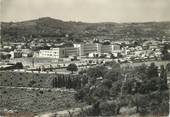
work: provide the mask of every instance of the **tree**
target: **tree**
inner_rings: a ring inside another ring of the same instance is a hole
[[[163,65],[161,65],[160,71],[161,85],[162,90],[163,89],[167,89],[168,88],[167,83],[167,74],[165,69]]]
[[[164,46],[164,47],[161,52],[162,54],[162,60],[170,60],[170,53],[168,51],[167,46]]]
[[[112,86],[112,80],[108,79],[104,79],[102,82],[102,84],[103,86],[108,88],[109,90]]]
[[[119,52],[117,55],[118,58],[122,58],[124,56]]]
[[[67,68],[67,70],[72,72],[73,75],[73,72],[78,70],[77,65],[73,63],[71,64],[69,64]]]
[[[115,59],[116,58],[111,52],[110,57],[111,59]]]
[[[107,41],[102,44],[104,45],[110,45],[110,43],[111,42]]]
[[[4,54],[0,53],[0,59],[4,60],[5,58],[6,60],[6,56]]]
[[[112,71],[113,70],[109,70],[104,76],[104,79],[108,79],[114,82],[118,80],[120,77],[120,73]]]
[[[6,57],[6,59],[10,59],[11,58],[11,54],[7,54]]]
[[[92,67],[94,68],[89,68],[87,71],[87,76],[89,76],[91,80],[92,80],[96,81],[94,80],[99,77],[103,77],[107,71],[107,68],[105,66],[101,65],[100,66]]]
[[[107,55],[103,54],[99,57],[101,58],[105,58],[106,56]]]
[[[22,62],[18,62],[15,64],[15,68],[18,69],[23,69],[23,65]]]
[[[158,76],[158,68],[159,67],[155,66],[155,63],[151,63],[148,69],[147,74],[149,78],[156,77]]]
[[[121,69],[120,64],[115,62],[116,61],[108,61],[110,62],[105,62],[104,66],[112,70],[112,71],[120,73]]]
[[[52,71],[53,71],[53,66],[51,64],[49,70]]]
[[[101,111],[101,116],[111,116],[115,115],[116,106],[114,102],[104,101],[105,102],[101,102],[99,106],[99,107]]]
[[[169,62],[166,66],[166,69],[169,73],[170,69],[170,64]]]
[[[82,75],[86,73],[87,71],[84,69],[78,72],[80,73],[78,74]]]

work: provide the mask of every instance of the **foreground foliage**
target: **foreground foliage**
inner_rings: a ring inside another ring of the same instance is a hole
[[[149,67],[144,65],[129,69],[121,69],[119,65],[113,62],[114,63],[107,63],[101,66],[94,67],[87,70],[86,75],[89,76],[89,80],[87,84],[83,88],[79,89],[75,96],[76,100],[88,103],[89,105],[93,105],[93,109],[85,111],[86,115],[99,116],[97,115],[108,116],[120,114],[131,114],[138,113],[142,115],[150,115],[154,116],[159,115],[168,115],[169,111],[169,95],[167,83],[167,70],[164,66],[160,66],[159,71],[157,66],[152,62]]]

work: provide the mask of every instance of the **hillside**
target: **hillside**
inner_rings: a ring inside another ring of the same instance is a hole
[[[170,22],[158,22],[136,23],[106,23],[94,23],[72,22],[67,22],[55,19],[48,17],[43,17],[45,18],[41,18],[33,20],[20,22],[2,22],[1,29],[2,39],[5,41],[11,41],[16,42],[21,41],[25,41],[23,37],[27,40],[29,41],[30,37],[41,39],[39,38],[46,38],[52,40],[62,39],[62,41],[69,40],[76,40],[81,41],[85,39],[91,39],[96,38],[101,39],[122,40],[122,39],[126,40],[137,39],[158,39],[164,37],[167,39],[170,39]],[[66,35],[70,35],[67,38]]]

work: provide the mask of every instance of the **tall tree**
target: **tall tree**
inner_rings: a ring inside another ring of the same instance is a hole
[[[147,74],[149,78],[156,77],[158,76],[158,67],[154,64],[156,63],[151,63],[149,67],[148,68]]]
[[[160,68],[160,72],[161,84],[161,88],[166,89],[168,88],[167,83],[167,74],[165,69],[163,65],[162,64]]]
[[[170,53],[169,53],[166,45],[165,45],[161,52],[162,52],[162,60],[170,60]]]

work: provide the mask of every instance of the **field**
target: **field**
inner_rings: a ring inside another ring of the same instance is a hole
[[[0,110],[1,113],[4,112],[4,108],[6,110],[11,110],[19,112],[28,112],[32,113],[37,114],[48,112],[54,112],[72,108],[83,106],[85,104],[79,103],[77,103],[74,99],[74,92],[60,91],[55,91],[49,90],[47,91],[43,90],[25,89],[10,89],[0,87]]]
[[[74,96],[75,90],[68,90],[61,88],[52,88],[52,79],[57,77],[62,74],[37,73],[17,72],[7,71],[1,71],[0,74],[0,116],[6,111],[13,110],[11,111],[24,112],[36,114],[41,114],[41,113],[61,111],[67,109],[75,108],[77,107],[81,107],[86,104],[76,102],[74,98]],[[68,77],[68,75],[64,76],[62,77]],[[77,77],[73,75],[72,77]]]
[[[54,76],[52,73],[51,75],[43,74],[26,73],[16,72],[9,72],[3,71],[5,72],[0,72],[0,85],[5,86],[16,86],[31,87],[46,87],[50,88],[51,87],[51,83],[50,85],[52,79],[52,75],[54,78]]]

